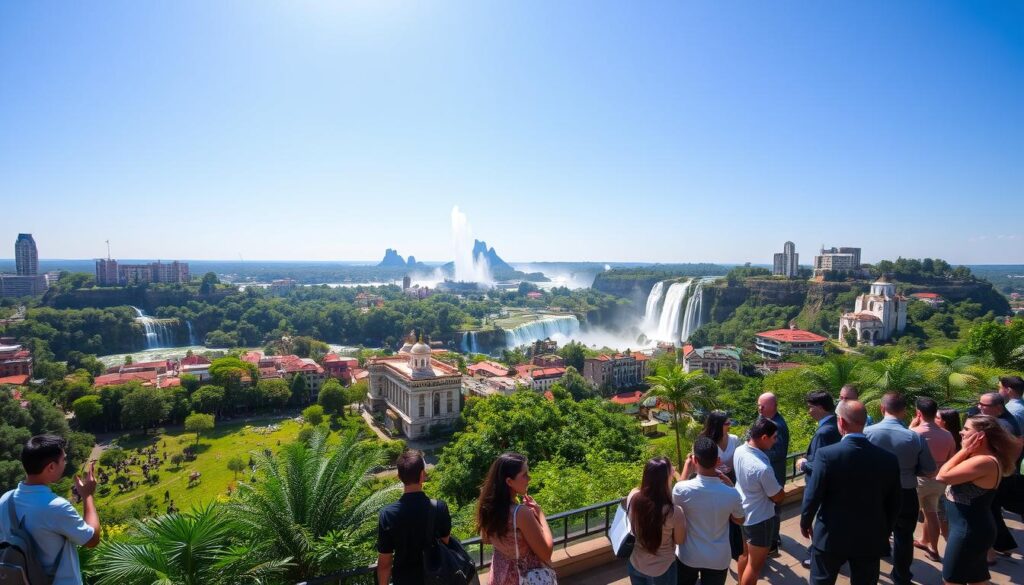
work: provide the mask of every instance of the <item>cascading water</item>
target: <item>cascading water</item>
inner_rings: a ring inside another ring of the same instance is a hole
[[[136,307],[132,307],[136,312],[137,315],[136,320],[140,322],[144,327],[146,342],[146,349],[152,349],[173,346],[173,337],[172,332],[164,322],[145,315],[143,311]]]
[[[194,345],[192,346],[198,345],[194,333],[193,326],[190,320],[186,320],[186,322],[189,338],[189,345]]]
[[[480,353],[477,341],[477,336],[475,331],[468,331],[463,333],[461,344],[462,353]]]
[[[568,338],[579,332],[580,326],[579,321],[575,315],[559,315],[557,316],[547,316],[505,331],[506,347],[513,348],[534,343],[536,341],[558,336]]]
[[[666,281],[659,282],[654,286],[649,294],[641,327],[648,339],[679,344],[687,340],[702,324],[702,296],[703,282],[699,279],[692,279],[685,282],[670,283],[666,291],[664,287]]]

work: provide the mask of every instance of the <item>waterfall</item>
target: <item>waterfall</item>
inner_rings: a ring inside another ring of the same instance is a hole
[[[666,291],[664,287],[665,281],[657,283],[653,288],[648,298],[641,328],[650,340],[679,344],[686,341],[702,324],[703,302],[703,282],[699,279],[692,279],[685,282],[671,283]]]
[[[172,332],[162,320],[155,319],[146,315],[141,309],[132,306],[137,315],[136,320],[140,322],[144,327],[146,343],[146,349],[150,349],[174,346]]]
[[[530,344],[536,341],[558,336],[569,338],[580,330],[579,322],[575,315],[560,315],[558,316],[546,316],[542,318],[513,328],[505,331],[506,345],[509,349]]]
[[[189,345],[193,346],[198,345],[197,341],[196,341],[194,333],[193,326],[190,320],[186,320],[186,322],[189,338]]]
[[[477,336],[475,331],[467,331],[463,333],[461,343],[461,349],[463,353],[480,353],[477,341]]]
[[[658,281],[652,288],[649,294],[646,305],[645,310],[643,323],[641,329],[645,332],[651,331],[656,326],[661,305],[664,295],[664,281]]]

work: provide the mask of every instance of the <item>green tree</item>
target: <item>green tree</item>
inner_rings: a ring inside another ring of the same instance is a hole
[[[377,516],[381,507],[396,499],[401,487],[395,484],[382,489],[370,486],[372,470],[382,462],[382,450],[374,443],[360,441],[355,432],[345,433],[334,447],[329,445],[327,431],[317,427],[308,442],[297,441],[284,446],[276,455],[254,454],[259,481],[253,484],[242,483],[237,497],[227,504],[236,523],[238,536],[251,545],[250,558],[257,563],[278,562],[282,559],[292,559],[286,578],[290,582],[301,581],[331,569],[337,558],[357,556],[351,544],[370,539],[376,528]]]
[[[291,391],[288,384],[285,380],[278,378],[272,379],[261,379],[257,384],[256,389],[261,403],[274,408],[280,408],[286,406],[291,397]]]
[[[862,381],[863,371],[863,365],[861,361],[848,355],[843,354],[829,357],[820,365],[807,368],[803,372],[805,376],[816,388],[827,391],[836,396],[844,385],[851,384],[858,385]]]
[[[939,398],[935,387],[927,375],[925,368],[916,361],[913,352],[894,352],[887,358],[879,362],[872,364],[872,372],[869,376],[869,390],[861,396],[861,401],[875,405],[885,393],[893,392],[901,394],[909,404],[913,404],[918,397],[926,396],[932,398]]]
[[[321,424],[324,418],[324,408],[319,405],[314,405],[306,408],[302,411],[302,416],[307,423],[315,427]]]
[[[246,544],[237,544],[230,519],[214,503],[187,513],[174,513],[131,523],[125,537],[112,540],[105,539],[88,566],[96,577],[96,585],[150,585],[158,583],[189,585],[232,585],[245,582],[260,583],[280,577],[289,558],[256,561],[250,558]]]
[[[708,411],[715,407],[715,380],[699,370],[687,373],[677,364],[659,371],[656,375],[649,376],[647,380],[652,386],[646,396],[653,396],[663,399],[671,406],[676,443],[678,469],[682,467],[683,460],[682,449],[682,417],[684,413],[692,413],[697,409]]]
[[[98,395],[88,395],[77,399],[73,402],[72,407],[77,425],[83,429],[91,429],[102,419],[103,409]]]
[[[332,378],[325,382],[321,388],[318,397],[318,403],[326,413],[343,417],[346,404],[346,399],[345,390],[338,380]]]
[[[215,427],[215,418],[212,414],[192,413],[185,419],[184,426],[185,431],[197,434],[196,435],[195,445],[199,443],[201,433],[212,431]]]
[[[310,395],[306,379],[302,373],[298,373],[293,376],[290,383],[291,394],[293,402],[300,405],[307,404],[310,400]]]
[[[200,388],[201,384],[199,377],[192,374],[180,374],[180,380],[181,386],[186,389],[189,394],[190,395]]]
[[[100,464],[105,467],[113,468],[124,462],[127,458],[127,453],[122,449],[118,447],[109,447],[111,448],[104,449],[99,459]]]
[[[573,399],[578,401],[595,397],[596,393],[594,389],[580,373],[572,366],[568,366],[563,377],[558,383],[572,395]]]
[[[925,374],[930,386],[935,390],[935,399],[941,406],[954,405],[967,405],[974,401],[985,386],[983,374],[977,366],[978,359],[974,356],[964,355],[958,357],[930,351],[923,356],[932,360],[925,368]]]
[[[217,284],[219,284],[219,280],[216,274],[212,271],[204,274],[202,278],[199,290],[200,294],[207,295],[211,293],[215,290]]]
[[[167,418],[170,407],[161,389],[141,387],[134,390],[123,398],[121,416],[122,425],[127,429],[140,428],[144,434]]]
[[[346,388],[346,404],[359,403],[364,401],[369,391],[369,384],[365,379],[360,381],[352,383],[349,387]]]
[[[194,409],[198,412],[210,414],[215,414],[221,411],[225,401],[225,391],[222,387],[211,385],[206,385],[199,388],[192,396],[192,404]]]
[[[246,468],[246,464],[242,457],[237,455],[230,458],[227,463],[227,468],[234,473],[234,479],[237,480],[238,473],[243,472]]]
[[[566,366],[570,366],[579,371],[583,369],[586,356],[586,351],[585,347],[582,343],[575,341],[570,341],[561,348],[558,353],[565,361]]]

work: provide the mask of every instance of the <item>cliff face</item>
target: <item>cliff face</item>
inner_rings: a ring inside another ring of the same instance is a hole
[[[622,278],[602,272],[597,275],[592,286],[595,290],[630,300],[639,311],[643,311],[648,297],[653,286],[665,277],[654,275],[636,278]]]

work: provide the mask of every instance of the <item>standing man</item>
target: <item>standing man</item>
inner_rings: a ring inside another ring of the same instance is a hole
[[[743,525],[744,551],[738,562],[739,585],[755,585],[762,572],[775,535],[778,529],[774,506],[781,503],[785,495],[783,488],[777,481],[766,452],[776,441],[777,428],[774,421],[761,417],[750,428],[748,441],[736,449],[733,460],[737,486],[740,495],[745,516]]]
[[[422,554],[425,549],[436,539],[448,544],[451,527],[451,518],[446,504],[441,500],[436,501],[436,510],[421,488],[426,480],[425,464],[421,452],[408,449],[396,460],[398,475],[404,486],[403,494],[397,502],[383,508],[379,514],[377,547],[378,553],[377,582],[383,585],[390,583],[397,585],[420,585],[424,582]],[[434,535],[425,534],[425,530],[431,513],[436,513],[434,524]]]
[[[1019,377],[1000,377],[1000,391],[983,394],[979,399],[978,406],[982,414],[996,417],[1000,425],[1020,441],[1024,427],[1012,409],[1020,407],[1020,389],[1024,384]],[[990,563],[995,560],[995,552],[1008,557],[1018,546],[1014,536],[1006,526],[1002,511],[1004,506],[1014,507],[1015,492],[1019,481],[1021,459],[1018,458],[1010,476],[1003,479],[997,489],[997,494],[992,504],[992,512],[997,531],[997,537],[989,556]]]
[[[683,508],[687,523],[687,537],[683,544],[675,547],[679,564],[678,585],[696,585],[699,577],[701,585],[725,585],[731,560],[731,549],[729,539],[730,522],[743,523],[744,514],[740,495],[725,475],[716,468],[720,464],[719,447],[709,437],[698,437],[694,442],[691,462],[698,474],[692,479],[677,483],[673,490],[673,503]]]
[[[934,461],[936,468],[939,468],[956,453],[955,439],[950,432],[940,427],[935,423],[938,407],[933,399],[921,396],[916,403],[916,415],[910,425],[911,430],[919,434],[925,441]],[[940,530],[940,524],[938,507],[944,494],[946,486],[932,475],[918,478],[918,500],[924,517],[922,540],[914,542],[914,546],[925,551],[926,555],[934,562],[941,562],[937,547]]]
[[[804,493],[800,524],[802,536],[812,539],[810,585],[834,585],[843,563],[850,563],[850,585],[876,585],[879,577],[880,557],[888,547],[888,535],[895,524],[899,509],[901,493],[898,462],[893,454],[870,443],[863,433],[867,415],[862,403],[854,400],[845,400],[837,408],[839,428],[844,438],[837,444],[822,448],[816,456],[815,472],[809,477]]]
[[[1018,421],[1018,427],[1024,430],[1024,399],[1021,398],[1024,393],[1024,379],[1018,376],[1006,376],[999,379],[1000,383],[999,393],[1003,398],[1005,403],[1004,408]]]
[[[91,462],[85,478],[75,477],[74,485],[83,501],[84,519],[69,502],[54,493],[49,486],[63,478],[66,465],[66,440],[56,435],[38,435],[29,439],[22,449],[21,461],[27,477],[16,488],[0,496],[0,533],[6,534],[12,501],[17,519],[31,536],[44,573],[53,577],[53,585],[83,585],[77,547],[95,548],[101,539],[100,522],[93,496],[96,487],[95,462]]]
[[[806,400],[809,416],[817,421],[818,425],[815,433],[812,437],[807,449],[806,456],[797,461],[797,468],[807,476],[812,474],[815,454],[820,448],[837,443],[841,439],[836,418],[833,413],[834,405],[831,395],[824,391],[815,391],[808,394]],[[812,548],[808,546],[808,558],[802,561],[803,568],[810,568]]]
[[[902,488],[899,512],[893,532],[893,552],[891,577],[895,585],[911,585],[912,573],[910,568],[913,560],[913,537],[919,510],[917,487],[919,477],[934,476],[937,470],[930,451],[921,436],[905,427],[902,422],[906,409],[906,400],[898,393],[887,393],[882,397],[881,404],[883,420],[864,430],[864,434],[871,443],[888,451],[896,456],[899,466],[900,483]]]
[[[772,393],[768,392],[761,395],[758,399],[758,409],[760,416],[773,422],[777,428],[775,443],[766,452],[777,481],[780,485],[785,486],[786,480],[786,465],[789,448],[789,435],[788,426],[777,408],[777,397]],[[779,528],[781,524],[781,506],[775,505],[776,526],[771,546],[768,553],[769,557],[778,557],[781,543]]]
[[[846,384],[840,389],[839,396],[839,401],[842,402],[848,400],[859,400],[859,391],[854,384]],[[873,419],[869,413],[866,419],[867,421],[865,427],[870,426],[874,423]]]

